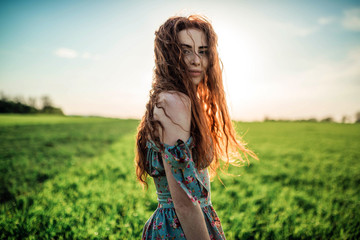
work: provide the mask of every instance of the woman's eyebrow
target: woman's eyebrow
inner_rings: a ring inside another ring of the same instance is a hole
[[[181,44],[182,47],[192,48],[192,46],[185,44]]]
[[[185,44],[181,44],[181,46],[189,48],[193,48],[191,47],[193,46]],[[208,48],[208,46],[199,46],[199,49],[204,49]]]

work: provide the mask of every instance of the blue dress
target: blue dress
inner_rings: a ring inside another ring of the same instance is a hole
[[[142,239],[186,239],[179,220],[176,214],[169,189],[162,160],[162,155],[170,166],[172,174],[177,182],[194,204],[199,203],[203,213],[210,239],[226,239],[222,229],[220,221],[211,203],[210,194],[210,183],[207,169],[197,170],[191,154],[191,150],[195,145],[191,136],[186,143],[179,139],[174,146],[163,144],[165,149],[163,154],[153,141],[147,140],[147,155],[146,170],[153,179],[156,187],[158,199],[158,207],[146,223],[143,229]]]

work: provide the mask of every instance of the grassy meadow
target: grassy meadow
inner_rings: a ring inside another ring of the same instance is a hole
[[[140,121],[90,117],[66,117],[39,115],[0,115],[0,190],[1,194],[0,239],[140,239],[143,225],[157,207],[155,188],[149,178],[149,189],[145,192],[136,181],[133,161],[136,127]],[[259,157],[261,161],[251,160],[251,165],[240,168],[230,168],[229,172],[240,176],[220,175],[225,187],[215,178],[212,183],[212,203],[221,220],[227,239],[360,239],[360,124],[288,122],[263,122],[245,123],[237,122],[236,127],[250,147]]]

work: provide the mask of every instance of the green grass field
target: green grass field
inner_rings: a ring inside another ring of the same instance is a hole
[[[1,239],[140,239],[142,227],[157,206],[155,189],[150,178],[148,191],[144,191],[136,181],[133,161],[136,127],[140,121],[98,118],[4,115],[0,115],[0,181],[1,201],[0,234]],[[236,123],[238,131],[241,135],[247,132],[244,138],[259,157],[260,161],[252,160],[250,167],[230,168],[229,172],[242,175],[235,177],[220,174],[225,187],[215,178],[212,184],[212,202],[221,220],[227,239],[360,239],[360,125],[331,123],[265,122],[263,123]]]

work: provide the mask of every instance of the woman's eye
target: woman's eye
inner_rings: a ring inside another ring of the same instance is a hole
[[[200,53],[198,54],[205,55],[209,52],[207,50],[203,50],[198,52]]]
[[[192,52],[190,50],[184,49],[183,52],[185,54],[190,54]]]

